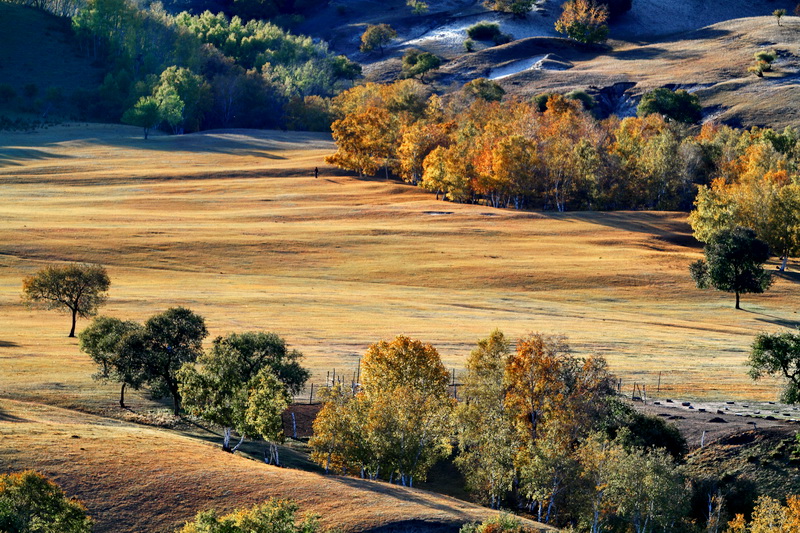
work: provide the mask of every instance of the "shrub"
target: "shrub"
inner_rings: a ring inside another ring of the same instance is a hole
[[[697,96],[690,94],[684,90],[672,91],[666,88],[658,88],[645,94],[642,98],[637,109],[637,116],[642,117],[655,113],[658,113],[670,119],[681,122],[688,123],[697,123],[702,117],[702,109]]]
[[[508,513],[500,513],[480,523],[476,522],[464,524],[460,529],[459,533],[528,533],[534,531],[523,526],[518,518]]]
[[[494,41],[499,38],[502,34],[500,30],[499,24],[487,21],[481,21],[469,27],[466,31],[469,38],[480,41]]]
[[[272,499],[265,503],[248,509],[239,510],[220,517],[215,510],[204,511],[197,514],[194,521],[186,523],[177,533],[315,533],[319,529],[317,516],[308,514],[298,523],[295,514],[298,509],[297,504],[289,500],[276,500]]]
[[[584,109],[588,110],[592,109],[595,105],[595,101],[593,97],[586,92],[582,90],[573,90],[566,94],[565,97],[574,100],[580,101]]]
[[[466,52],[473,52],[475,47],[475,43],[473,39],[469,38],[467,38],[463,43],[464,48]]]

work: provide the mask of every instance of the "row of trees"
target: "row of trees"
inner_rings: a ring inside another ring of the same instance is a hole
[[[479,343],[468,359],[466,377],[457,402],[448,391],[448,375],[434,347],[402,336],[372,345],[363,358],[362,382],[356,390],[339,386],[329,389],[324,406],[315,421],[311,456],[328,471],[411,485],[415,479],[424,479],[434,462],[451,454],[454,441],[458,443],[455,464],[463,471],[469,489],[493,507],[515,504],[536,513],[541,521],[551,523],[591,523],[594,531],[600,531],[608,521],[628,522],[639,532],[650,531],[655,525],[667,527],[684,515],[687,493],[670,453],[652,446],[669,444],[678,455],[684,446],[676,433],[655,420],[650,431],[630,432],[644,420],[612,397],[612,379],[602,358],[579,359],[571,355],[565,339],[535,334],[518,341],[516,352],[501,332],[497,331]]]
[[[680,92],[656,91],[640,105],[640,116],[599,121],[586,111],[581,101],[554,94],[528,101],[503,98],[503,90],[490,80],[474,80],[458,94],[440,98],[412,79],[388,85],[365,84],[346,91],[332,100],[335,119],[332,129],[338,152],[327,157],[329,163],[364,174],[391,173],[453,201],[485,203],[497,207],[538,208],[562,211],[574,209],[689,209],[694,201],[696,208],[690,219],[698,239],[705,242],[720,229],[747,226],[770,245],[771,254],[787,257],[800,247],[800,187],[798,183],[800,137],[793,128],[779,132],[769,129],[740,130],[708,123],[695,132],[682,122],[695,120],[698,106],[692,96]]]
[[[216,338],[208,351],[203,351],[202,342],[208,333],[203,318],[186,308],[175,307],[150,318],[143,324],[100,315],[79,336],[81,349],[92,357],[100,369],[94,378],[115,381],[121,384],[119,403],[124,408],[126,386],[136,389],[146,386],[154,397],[172,397],[174,415],[180,415],[182,407],[195,416],[223,428],[223,450],[233,452],[241,445],[245,437],[264,438],[269,444],[264,459],[271,464],[280,464],[276,443],[283,440],[283,426],[281,416],[291,401],[292,395],[301,390],[310,373],[300,365],[301,353],[287,348],[285,341],[275,334],[257,332],[235,333]],[[230,443],[233,431],[240,435],[240,442],[232,448]]]

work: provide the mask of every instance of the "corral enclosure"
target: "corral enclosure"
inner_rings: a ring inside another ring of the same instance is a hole
[[[126,319],[142,320],[171,306],[186,305],[206,318],[211,338],[234,331],[261,330],[277,332],[304,354],[318,384],[332,368],[349,377],[368,344],[403,333],[436,345],[448,366],[459,371],[476,340],[499,328],[512,338],[534,331],[567,335],[576,354],[604,354],[626,388],[636,380],[654,391],[660,371],[662,394],[677,397],[774,399],[775,382],[751,383],[744,365],[753,334],[798,325],[795,262],[766,295],[744,295],[742,311],[733,310],[733,295],[695,289],[686,268],[701,252],[682,213],[634,212],[560,214],[506,210],[437,201],[433,195],[407,185],[381,179],[358,179],[324,165],[323,156],[335,149],[329,137],[320,134],[240,131],[223,131],[143,140],[139,129],[118,126],[76,125],[0,135],[0,178],[3,194],[0,221],[0,392],[5,396],[94,409],[113,404],[116,386],[92,382],[93,364],[67,337],[68,317],[54,312],[26,309],[20,299],[22,278],[48,263],[62,261],[98,262],[107,266],[112,280],[109,302],[100,312]]]

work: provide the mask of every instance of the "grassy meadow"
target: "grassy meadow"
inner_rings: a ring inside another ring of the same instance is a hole
[[[475,341],[497,327],[513,338],[534,331],[565,334],[577,354],[602,353],[625,384],[645,382],[652,394],[661,371],[662,396],[772,400],[775,383],[749,381],[744,364],[753,334],[798,324],[797,277],[789,271],[766,295],[744,295],[742,311],[733,310],[733,295],[694,289],[686,266],[701,254],[682,213],[628,212],[606,213],[533,213],[443,202],[417,188],[381,179],[358,180],[323,164],[323,157],[335,147],[321,134],[238,131],[155,137],[144,142],[138,129],[118,126],[74,125],[0,136],[0,179],[3,195],[0,235],[0,396],[98,411],[113,405],[116,386],[93,383],[91,360],[78,350],[76,339],[67,339],[68,316],[24,307],[20,299],[22,278],[49,263],[65,260],[106,264],[113,282],[105,314],[140,321],[171,306],[186,305],[205,317],[212,337],[235,331],[274,330],[303,352],[318,384],[331,369],[350,377],[367,344],[403,333],[435,344],[449,368],[460,370]],[[313,178],[314,166],[320,166],[320,179]]]

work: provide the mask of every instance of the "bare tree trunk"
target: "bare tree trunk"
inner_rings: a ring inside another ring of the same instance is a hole
[[[121,408],[125,408],[126,407],[124,401],[125,394],[126,384],[127,383],[123,382],[121,388],[119,403],[119,404]]]
[[[74,338],[75,336],[76,323],[77,315],[77,307],[71,309],[72,313],[72,318],[71,329],[68,336],[70,338]]]

